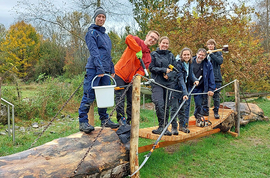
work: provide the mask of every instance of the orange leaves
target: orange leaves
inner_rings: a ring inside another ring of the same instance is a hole
[[[167,9],[166,12],[170,12],[178,15],[173,18],[168,19],[164,12],[165,9],[160,9],[161,12],[151,12],[154,14],[152,20],[149,25],[150,29],[154,29],[160,32],[161,35],[168,34],[167,36],[171,39],[170,49],[175,55],[179,53],[182,48],[187,47],[192,48],[194,55],[200,47],[206,48],[206,41],[212,37],[218,43],[216,48],[221,48],[228,43],[229,47],[229,53],[227,54],[223,53],[224,61],[221,67],[223,75],[224,81],[227,82],[238,79],[243,86],[250,90],[257,87],[257,91],[262,90],[269,89],[270,85],[269,78],[266,71],[270,71],[269,59],[263,55],[263,50],[260,44],[261,39],[254,37],[255,30],[254,26],[255,24],[250,21],[250,17],[253,12],[253,9],[242,4],[238,6],[234,4],[228,12],[228,2],[220,0],[209,0],[205,1],[195,0],[190,0],[187,2],[194,5],[188,5],[182,7]]]

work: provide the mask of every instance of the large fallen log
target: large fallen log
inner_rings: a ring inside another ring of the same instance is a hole
[[[264,114],[263,110],[256,105],[257,104],[249,103],[240,103],[240,125],[245,125],[249,123],[250,122],[260,120],[269,120]],[[220,107],[222,107],[232,109],[235,111],[235,102],[223,102],[225,103],[221,103]]]
[[[56,177],[62,178],[63,177],[123,177],[129,174],[129,157],[128,152],[120,141],[118,136],[113,130],[106,128],[103,130],[88,154],[78,169],[76,175],[74,172],[84,156],[90,145],[91,146],[95,138],[101,129],[100,127],[96,127],[95,131],[90,134],[86,134],[81,132],[62,138],[57,139],[40,146],[18,153],[0,158],[0,177],[10,177],[14,178],[19,177],[30,177],[32,178],[37,177],[41,178]]]

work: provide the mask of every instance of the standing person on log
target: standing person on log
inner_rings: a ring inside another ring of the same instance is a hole
[[[201,80],[199,82],[198,86],[194,89],[192,93],[208,93],[209,96],[213,96],[215,88],[215,83],[214,78],[213,67],[210,61],[207,60],[206,55],[207,57],[207,52],[204,48],[200,48],[197,53],[195,58],[194,56],[192,64],[193,66],[193,72],[196,78],[198,78],[202,76]],[[201,117],[202,114],[203,116],[203,99],[204,101],[207,99],[207,95],[194,95],[195,107],[194,115],[196,118]],[[190,96],[187,102],[187,107],[185,111],[186,118],[187,117],[189,117],[190,104],[190,100]],[[188,92],[192,88],[193,84],[192,82],[189,82]]]
[[[148,69],[148,67],[151,62],[150,49],[148,48],[156,44],[158,40],[160,35],[157,31],[152,30],[148,32],[144,41],[138,37],[130,34],[126,37],[125,43],[128,45],[120,59],[115,66],[115,78],[117,86],[121,86],[128,85],[132,80],[134,75],[139,74],[143,76],[145,73],[139,59],[140,57],[145,65],[146,69]],[[126,92],[126,96],[120,101],[116,108],[117,116],[117,120],[120,124],[124,124],[125,122],[130,125],[131,120],[132,104],[132,87],[129,87],[128,91]],[[115,103],[118,103],[120,99],[124,92],[124,88],[123,90],[115,90]],[[126,112],[127,118],[126,120],[125,113],[125,97],[127,101],[127,105]]]
[[[176,61],[173,54],[168,50],[169,46],[169,38],[165,36],[164,36],[160,38],[159,43],[159,48],[157,48],[157,50],[152,52],[151,55],[152,60],[149,66],[149,69],[151,73],[152,77],[155,81],[156,82],[164,86],[169,88],[173,88],[172,85],[173,84],[175,79],[176,79],[176,72],[169,68],[169,64],[170,65],[176,66]],[[154,83],[152,85],[152,101],[154,102],[156,110],[156,114],[158,118],[159,125],[158,129],[154,130],[152,130],[152,133],[157,134],[161,134],[168,122],[169,112],[169,93],[168,89]],[[172,134],[170,131],[166,130],[164,134],[165,135],[171,136]]]
[[[206,44],[208,49],[207,53],[208,53],[207,59],[212,63],[215,80],[216,89],[220,88],[222,85],[222,77],[221,73],[220,66],[223,62],[223,57],[222,52],[218,51],[219,52],[213,52],[211,51],[216,49],[216,43],[214,39],[209,39]],[[220,117],[218,113],[220,104],[220,98],[219,96],[220,90],[216,90],[218,91],[215,91],[213,97],[214,103],[214,107],[213,109],[214,113],[214,117],[215,119],[219,119]],[[206,112],[206,115],[209,115],[209,113],[210,112]],[[209,108],[207,106],[208,110],[209,111]],[[207,101],[206,103],[208,103]],[[205,110],[207,111],[207,109]]]
[[[186,47],[181,50],[179,57],[181,58],[177,61],[177,66],[176,66],[179,72],[177,74],[177,80],[175,80],[174,89],[182,91],[182,93],[176,92],[173,91],[171,101],[172,105],[171,110],[171,116],[173,116],[177,110],[184,99],[188,100],[188,92],[187,94],[188,83],[193,83],[198,86],[199,82],[193,73],[192,58],[192,50]],[[179,131],[181,131],[185,133],[190,133],[189,128],[188,130],[189,117],[185,117],[185,110],[187,106],[187,102],[186,101],[178,113],[179,125]],[[177,119],[174,119],[174,121],[172,121],[172,134],[174,135],[178,135],[177,126]]]
[[[110,85],[110,77],[103,74],[111,74],[113,78],[115,74],[114,65],[112,61],[111,52],[112,45],[109,36],[105,32],[106,29],[103,26],[106,20],[106,13],[102,7],[98,7],[95,11],[93,17],[95,24],[91,24],[85,37],[85,40],[90,53],[90,56],[87,63],[85,67],[86,69],[86,74],[84,80],[84,84],[83,88],[84,92],[79,109],[79,130],[84,132],[89,133],[94,130],[94,127],[88,124],[88,117],[87,113],[88,113],[91,105],[95,99],[95,94],[92,88],[91,84],[94,77],[97,75],[99,76],[93,81],[93,86],[99,86]],[[107,113],[107,108],[98,108],[99,118],[101,121],[101,126],[109,127],[114,128],[118,128],[119,124],[114,123],[108,118],[109,116]]]

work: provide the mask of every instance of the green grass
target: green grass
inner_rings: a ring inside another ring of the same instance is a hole
[[[202,178],[209,177],[232,178],[237,177],[249,178],[256,177],[270,177],[270,122],[262,121],[257,121],[240,128],[240,137],[235,138],[226,133],[219,133],[206,137],[170,146],[165,148],[157,149],[154,151],[146,164],[140,171],[140,177],[154,178],[173,177],[173,178],[188,177]],[[257,104],[264,110],[266,116],[270,117],[270,100],[260,98],[253,102]],[[144,159],[144,157],[148,152],[139,154],[139,162],[141,163]],[[146,144],[153,144],[154,141],[151,142],[140,139],[140,142],[144,142]]]
[[[197,139],[163,148],[157,149],[154,151],[148,161],[140,171],[141,178],[162,178],[166,177],[177,178],[189,177],[193,178],[216,177],[225,178],[236,177],[245,178],[270,177],[270,122],[262,121],[257,121],[240,128],[240,137],[234,138],[230,134],[219,133],[203,138]],[[38,130],[31,127],[32,122],[37,122],[44,127],[48,124],[48,120],[43,120],[39,118],[33,118],[29,120],[21,120],[16,118],[16,126],[30,127],[25,133],[16,130],[16,141],[14,145],[12,142],[12,137],[4,136],[0,136],[0,156],[4,156],[27,150],[37,137]],[[64,110],[61,114],[70,114],[75,120],[65,119],[57,119],[49,128],[34,146],[38,146],[58,138],[67,136],[78,132],[78,113],[74,112],[70,113],[69,110]],[[155,112],[152,110],[141,109],[140,128],[151,127],[158,124]],[[270,117],[270,101],[266,99],[260,98],[249,102],[257,104],[264,112],[266,116]],[[35,95],[34,88],[28,88],[31,86],[23,86],[23,97],[32,97]],[[139,146],[153,144],[155,140],[139,138]],[[95,126],[100,126],[100,120],[98,119],[97,108],[95,108]],[[141,164],[145,156],[148,152],[139,154],[139,161]],[[0,131],[4,131],[7,126],[0,126]],[[114,112],[112,121],[116,121]],[[112,107],[107,111],[111,114]]]

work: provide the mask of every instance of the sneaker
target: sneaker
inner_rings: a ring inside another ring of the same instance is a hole
[[[172,127],[172,130],[171,131],[173,135],[178,135],[179,134],[177,130],[177,127]]]
[[[155,134],[161,134],[163,130],[163,127],[161,126],[159,126],[158,129],[154,130],[152,130],[152,133]]]
[[[121,117],[120,121],[119,119],[119,124],[122,125],[126,125],[127,123],[126,118],[125,117]]]
[[[85,132],[86,133],[90,133],[90,132],[95,130],[95,128],[88,123],[86,122],[81,122],[83,123],[79,123],[79,130]]]
[[[117,123],[115,123],[109,119],[107,120],[103,120],[101,123],[101,127],[103,127],[103,126],[112,128],[112,129],[120,127],[119,126],[119,124]]]
[[[221,118],[220,117],[218,113],[216,111],[214,114],[214,118],[217,119]]]
[[[190,130],[188,128],[184,127],[179,127],[179,131],[181,131],[185,133],[190,133]]]

